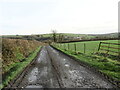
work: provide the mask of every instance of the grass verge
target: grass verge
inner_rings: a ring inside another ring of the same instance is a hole
[[[95,68],[109,77],[115,80],[116,81],[120,81],[120,62],[116,60],[114,60],[114,61],[108,58],[103,58],[105,57],[102,58],[96,57],[93,55],[88,55],[81,53],[77,53],[73,51],[70,51],[64,50],[60,48],[57,48],[67,54],[76,58],[82,62],[86,63],[91,66]]]
[[[25,59],[24,61],[15,63],[7,73],[4,77],[3,75],[2,84],[1,83],[0,88],[2,88],[7,85],[10,81],[11,80],[15,78],[20,72],[22,72],[25,67],[35,58],[41,47],[39,47],[26,58]]]

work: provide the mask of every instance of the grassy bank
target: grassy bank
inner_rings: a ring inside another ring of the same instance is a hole
[[[35,58],[41,47],[39,47],[34,51],[22,62],[18,62],[12,65],[10,69],[4,77],[2,81],[2,83],[1,88],[2,88],[6,85],[7,85],[9,81],[15,78],[15,76],[19,74],[31,61]]]
[[[2,72],[0,72],[1,75],[2,73],[2,83],[1,87],[3,87],[8,84],[8,82],[14,78],[17,74],[21,72],[24,68],[25,67],[34,59],[37,54],[37,53],[40,49],[40,45],[41,46],[44,44],[34,40],[30,40],[14,39],[3,39],[2,42],[2,60],[3,58],[2,63]]]
[[[3,74],[9,71],[9,70],[12,66],[18,62],[21,62],[25,60],[25,58],[29,56],[38,46],[42,45],[42,43],[36,41],[28,40],[14,39],[3,39],[2,42],[2,60],[3,58],[2,65],[2,74]]]

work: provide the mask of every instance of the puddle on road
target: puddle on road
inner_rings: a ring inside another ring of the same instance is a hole
[[[28,89],[33,90],[36,88],[38,90],[44,90],[43,86],[39,85],[30,85],[26,86],[23,90],[30,90]]]
[[[72,79],[73,79],[80,78],[78,79],[82,78],[84,78],[79,75],[79,71],[77,70],[69,70],[69,73],[71,74],[69,74]]]
[[[41,61],[41,59],[39,58],[37,60],[39,64]]]
[[[69,65],[67,64],[64,65],[67,67],[69,67]]]
[[[57,51],[50,47],[52,51],[58,55],[60,54],[57,52]]]
[[[44,67],[40,74],[41,78],[43,75],[44,77],[47,76],[48,72],[48,68],[46,67]]]
[[[39,85],[29,85],[24,88],[43,88],[43,86]]]
[[[29,82],[35,82],[37,79],[38,72],[38,68],[35,67],[31,72],[28,79]]]
[[[64,62],[66,59],[63,59]]]
[[[37,63],[41,63],[45,58],[46,60],[46,51],[41,51],[40,57],[37,59]],[[46,63],[45,60],[44,63]]]

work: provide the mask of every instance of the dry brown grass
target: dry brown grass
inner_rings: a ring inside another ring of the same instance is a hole
[[[21,62],[23,60],[27,57],[30,55],[28,54],[30,54],[39,46],[44,44],[37,41],[24,40],[20,39],[3,39],[2,42],[2,60],[3,58],[2,65],[3,68],[2,73],[3,73],[7,72],[10,68],[11,66],[17,62]]]

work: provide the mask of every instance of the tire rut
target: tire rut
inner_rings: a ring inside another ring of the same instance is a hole
[[[50,61],[50,57],[47,51],[46,47],[43,47],[38,57],[34,62],[34,63],[29,66],[29,68],[28,68],[25,70],[24,70],[22,75],[16,80],[15,79],[14,83],[10,86],[6,88],[16,88],[16,90],[20,88],[22,89],[23,87],[23,90],[26,88],[60,88],[61,86],[60,82],[59,84],[59,79],[55,69],[52,64],[51,59]]]
[[[60,76],[60,74],[57,69],[53,62],[48,50],[47,49],[48,53],[49,57],[50,57],[51,63],[53,67],[54,68],[56,73],[57,73],[57,78],[60,88],[64,88],[64,84],[63,86],[62,80]]]
[[[91,71],[87,68],[83,66],[81,66],[78,62],[64,54],[60,52],[49,46],[47,48],[51,58],[53,62],[55,67],[56,67],[57,71],[58,73],[59,71],[60,77],[64,87],[69,88],[114,88],[114,85],[112,84],[107,80],[102,77],[101,77],[97,74],[95,72]]]

